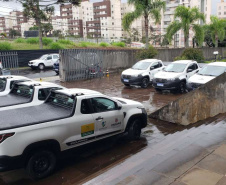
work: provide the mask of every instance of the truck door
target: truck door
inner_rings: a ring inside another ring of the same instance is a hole
[[[150,76],[150,80],[151,82],[155,74],[159,72],[160,71],[161,71],[162,64],[159,62],[155,62],[151,64],[153,65],[150,66],[149,78]]]
[[[192,64],[190,64],[187,69],[187,80],[189,78],[197,72],[198,68],[198,66],[194,63]]]
[[[53,57],[52,59],[53,56],[52,55],[48,55],[45,62],[45,65],[48,66],[48,67],[54,65],[52,64],[53,62]]]
[[[103,97],[97,97],[95,98],[91,98],[91,103],[94,113],[93,112],[93,117],[95,122],[96,130],[96,137],[101,138],[99,137],[104,137],[112,134],[117,133],[123,130],[123,122],[124,116],[122,111],[118,110],[117,105],[117,103],[110,99]]]

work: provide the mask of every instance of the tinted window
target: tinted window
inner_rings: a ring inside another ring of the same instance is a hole
[[[31,87],[23,85],[14,85],[14,86],[11,92],[10,93],[18,96],[22,96],[24,97],[31,98],[34,90],[33,87]]]
[[[102,112],[114,110],[116,109],[116,105],[114,101],[104,98],[93,98],[92,100],[91,98],[91,103],[95,112]]]
[[[159,67],[159,66],[158,62],[156,62],[152,64],[151,67],[153,67],[155,69]]]
[[[0,92],[4,91],[6,86],[6,81],[7,83],[6,79],[0,78]]]
[[[218,76],[225,72],[226,72],[226,67],[220,66],[208,65],[204,67],[198,72],[198,74],[206,76]]]
[[[47,100],[47,103],[49,103],[56,106],[63,107],[68,109],[72,109],[75,102],[75,101],[76,100],[71,97],[63,94],[51,93],[51,94]]]
[[[90,114],[91,112],[89,105],[89,103],[87,99],[83,99],[85,100],[82,100],[81,105],[81,113],[84,114]]]
[[[48,56],[47,59],[47,60],[51,60],[52,58],[52,56]]]
[[[15,82],[16,81],[11,81],[10,84],[10,89],[12,89],[13,85]]]
[[[38,99],[41,100],[45,100],[49,94],[51,89],[52,88],[46,88],[44,89],[40,89],[38,92]]]
[[[192,64],[188,67],[187,72],[190,68],[192,71],[196,69],[196,66],[193,64]]]
[[[160,61],[159,63],[159,67],[162,67],[162,63]]]

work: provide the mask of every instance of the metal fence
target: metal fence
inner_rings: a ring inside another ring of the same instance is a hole
[[[60,73],[60,77],[61,81],[70,81],[82,79],[87,79],[91,78],[102,77],[104,72],[109,69],[116,69],[129,67],[133,65],[136,61],[135,56],[135,52],[132,50],[113,50],[105,49],[107,50],[95,49],[73,49],[71,50],[60,50],[59,55],[60,53],[60,61],[59,65]]]
[[[14,69],[19,67],[18,59],[18,55],[17,52],[0,52],[0,62],[2,63],[2,67],[6,69],[8,68],[9,69]]]

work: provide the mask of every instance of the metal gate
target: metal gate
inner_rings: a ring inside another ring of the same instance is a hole
[[[70,81],[82,79],[99,78],[103,77],[103,59],[102,52],[98,50],[92,49],[75,49],[71,50],[62,50],[59,52],[60,56],[59,68],[60,74],[60,78],[64,81]]]
[[[17,52],[0,52],[0,62],[2,63],[2,67],[6,69],[12,69],[19,68],[18,57],[18,56]]]

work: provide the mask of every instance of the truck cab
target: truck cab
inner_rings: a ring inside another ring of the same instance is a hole
[[[154,77],[153,82],[153,87],[154,87],[156,91],[169,90],[176,91],[182,93],[186,92],[186,84],[188,79],[199,71],[200,68],[197,62],[196,61],[188,60],[181,60],[173,62],[164,68],[162,72],[157,73]]]
[[[10,91],[7,95],[1,96],[0,97],[0,111],[14,109],[39,105],[43,103],[49,94],[52,89],[62,89],[63,87],[59,85],[52,83],[46,82],[26,81],[28,82],[23,82],[15,83]]]
[[[17,82],[32,81],[32,80],[26,77],[22,76],[11,75],[8,75],[4,76],[0,76],[0,96],[3,96],[8,94],[12,88],[14,84],[15,83]]]
[[[162,70],[164,66],[161,60],[155,59],[144,59],[146,60],[142,60],[133,65],[131,68],[126,70],[122,72],[121,78],[121,82],[126,86],[135,85],[141,86],[143,88],[147,88],[150,83],[152,83],[152,82],[154,75]]]

